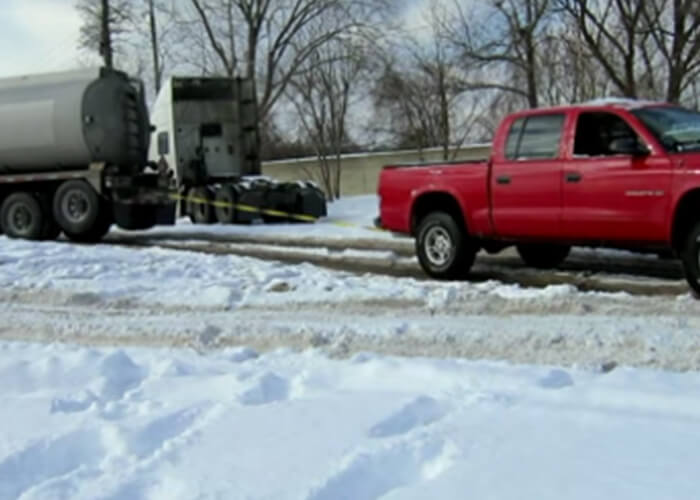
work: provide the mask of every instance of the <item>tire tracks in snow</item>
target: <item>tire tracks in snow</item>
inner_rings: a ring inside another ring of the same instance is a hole
[[[690,301],[659,297],[640,297],[585,295],[554,297],[548,301],[497,297],[486,294],[457,297],[451,302],[442,304],[419,300],[351,301],[340,303],[304,303],[202,311],[192,308],[162,307],[154,305],[103,302],[80,306],[71,303],[70,296],[50,290],[32,291],[26,296],[15,289],[16,302],[3,301],[5,293],[0,293],[0,312],[5,320],[0,332],[0,339],[92,345],[164,347],[188,347],[201,352],[237,346],[247,346],[260,351],[288,348],[301,350],[315,348],[336,357],[347,358],[362,352],[374,352],[387,355],[507,360],[512,362],[562,365],[613,366],[617,364],[679,370],[700,370],[700,306]]]
[[[111,244],[139,247],[159,247],[171,250],[190,251],[218,255],[234,255],[295,264],[309,263],[330,269],[360,274],[368,273],[425,280],[429,279],[415,260],[412,240],[372,239],[358,238],[344,239],[311,237],[299,238],[286,236],[279,239],[270,236],[246,237],[231,235],[210,235],[207,240],[195,241],[208,235],[198,233],[179,235],[168,234],[151,236],[114,233],[106,241]],[[688,291],[679,262],[632,256],[612,258],[574,252],[570,258],[557,269],[544,271],[527,268],[513,251],[506,251],[501,255],[479,254],[469,281],[482,282],[491,280],[528,287],[545,287],[551,285],[571,285],[582,291],[623,292],[635,295],[684,295]]]

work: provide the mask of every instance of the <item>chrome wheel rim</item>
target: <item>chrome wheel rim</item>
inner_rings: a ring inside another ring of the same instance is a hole
[[[453,254],[454,248],[452,237],[446,229],[440,226],[435,226],[427,230],[424,240],[424,246],[425,254],[430,264],[437,267],[441,267],[448,264]]]

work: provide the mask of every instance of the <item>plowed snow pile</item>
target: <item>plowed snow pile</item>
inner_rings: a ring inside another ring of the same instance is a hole
[[[700,410],[700,376],[618,368],[609,373],[476,362],[394,358],[363,354],[344,361],[332,360],[315,351],[298,354],[280,350],[260,356],[250,349],[229,349],[203,356],[187,350],[100,350],[52,345],[0,343],[0,499],[49,499],[295,499],[322,500],[512,498],[552,499],[691,498],[696,497]]]

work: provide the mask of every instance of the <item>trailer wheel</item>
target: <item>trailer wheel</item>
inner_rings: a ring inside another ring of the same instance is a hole
[[[467,233],[454,218],[451,214],[443,212],[431,212],[419,224],[416,240],[416,252],[421,266],[426,273],[433,278],[450,280],[466,278],[475,260],[477,248],[470,239]]]
[[[31,194],[24,192],[18,192],[8,196],[4,201],[0,209],[0,222],[6,235],[11,238],[19,238],[31,240],[38,240],[42,238],[42,233],[45,217],[38,200]]]
[[[98,217],[90,230],[80,233],[74,233],[66,232],[66,236],[71,240],[80,243],[96,243],[102,240],[104,236],[108,233],[114,221],[106,203],[103,203]]]
[[[234,224],[236,221],[236,210],[233,205],[237,202],[237,192],[233,186],[229,185],[224,185],[216,190],[215,200],[217,204],[215,208],[216,219],[219,223],[226,224]]]
[[[210,189],[206,187],[188,189],[187,199],[188,198],[186,206],[187,212],[192,222],[196,224],[210,224],[215,222],[215,214],[213,206],[211,203],[214,198]]]
[[[102,206],[99,196],[90,184],[82,180],[72,180],[63,183],[59,186],[54,196],[53,205],[53,216],[61,228],[71,239],[92,231],[99,219]]]

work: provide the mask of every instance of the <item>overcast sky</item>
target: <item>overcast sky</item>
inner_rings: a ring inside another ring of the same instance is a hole
[[[0,33],[0,77],[75,68],[79,65],[77,45],[81,21],[75,9],[75,0],[0,0],[0,18],[2,22]],[[408,5],[404,18],[408,27],[415,29],[424,25],[425,15],[422,11],[423,0],[407,0],[413,5]]]
[[[2,30],[0,30],[0,77],[5,76],[72,68],[77,65],[77,42],[80,23],[80,19],[74,7],[75,0],[0,0],[0,19],[2,19]]]

